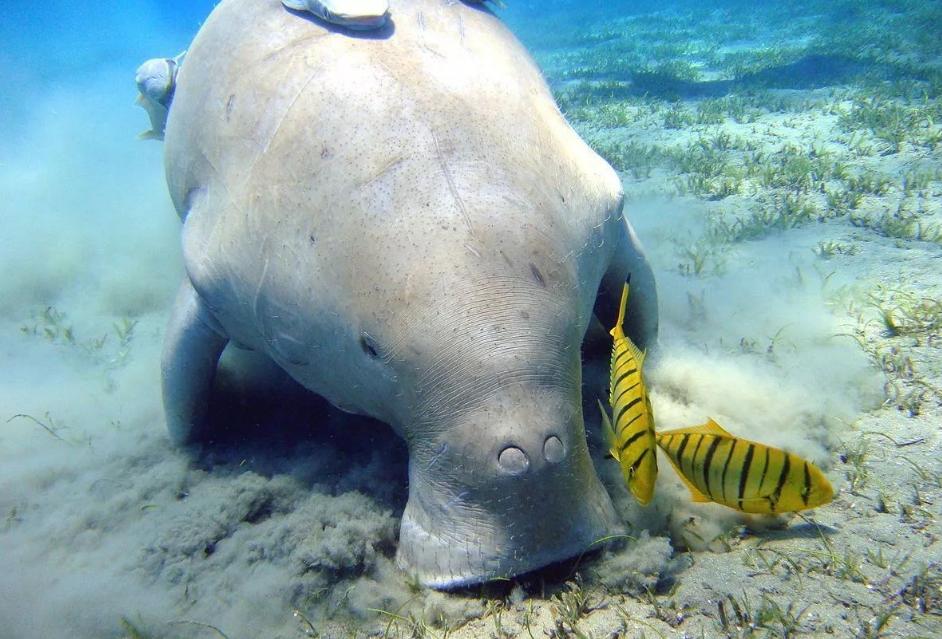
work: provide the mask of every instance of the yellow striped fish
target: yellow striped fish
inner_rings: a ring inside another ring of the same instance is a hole
[[[712,501],[747,513],[770,514],[800,511],[828,503],[833,499],[833,487],[818,467],[796,455],[731,435],[711,419],[704,425],[659,433],[656,441],[664,451],[690,491],[694,502]]]
[[[630,276],[623,289],[617,322],[610,332],[614,339],[611,358],[609,403],[613,411],[614,420],[610,420],[608,413],[600,402],[603,428],[613,457],[619,462],[626,484],[639,503],[646,505],[652,500],[657,472],[657,462],[653,414],[642,373],[645,356],[625,334],[623,328],[629,291]]]

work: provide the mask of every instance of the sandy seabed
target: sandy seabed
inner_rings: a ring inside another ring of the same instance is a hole
[[[833,503],[798,518],[746,518],[720,506],[693,504],[664,460],[654,503],[641,509],[626,492],[614,463],[602,457],[594,397],[604,394],[607,362],[585,364],[586,429],[598,469],[632,535],[617,545],[518,579],[445,595],[419,588],[393,565],[399,519],[406,497],[406,448],[384,425],[343,415],[291,385],[223,375],[215,399],[219,435],[197,450],[177,451],[166,438],[159,395],[159,356],[164,322],[181,273],[177,223],[163,183],[160,144],[135,141],[145,115],[132,107],[134,59],[96,64],[35,90],[0,155],[4,232],[0,260],[0,578],[0,637],[566,637],[932,637],[942,635],[940,419],[942,415],[942,230],[942,142],[938,50],[919,35],[937,14],[913,2],[867,8],[809,4],[742,17],[735,7],[607,10],[591,5],[578,15],[515,2],[506,13],[543,66],[574,126],[623,174],[628,214],[651,253],[661,293],[662,352],[648,374],[659,430],[716,420],[731,432],[801,453],[823,467],[838,491]],[[839,12],[857,31],[833,29],[827,19]]]

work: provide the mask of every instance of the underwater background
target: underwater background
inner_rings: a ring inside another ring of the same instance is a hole
[[[832,504],[788,521],[747,517],[716,505],[693,504],[677,477],[663,472],[653,505],[641,509],[627,493],[615,464],[604,458],[594,398],[606,383],[607,363],[585,370],[586,429],[595,464],[632,536],[620,545],[522,578],[447,594],[422,589],[396,570],[394,556],[407,483],[405,446],[381,424],[342,414],[290,385],[263,389],[239,378],[219,381],[219,419],[233,423],[230,436],[194,452],[175,450],[167,439],[160,402],[159,359],[163,330],[182,271],[178,220],[166,191],[161,142],[137,140],[148,119],[135,104],[134,69],[148,57],[172,57],[187,47],[214,2],[34,2],[7,0],[0,28],[0,221],[0,637],[477,637],[746,636],[929,637],[942,635],[942,459],[939,428],[942,410],[942,3],[932,1],[834,2],[508,2],[492,8],[530,49],[573,127],[620,172],[626,194],[626,213],[649,251],[660,290],[662,355],[647,377],[659,428],[682,427],[713,417],[734,433],[797,452],[821,465],[839,492]],[[252,426],[272,425],[263,439]]]

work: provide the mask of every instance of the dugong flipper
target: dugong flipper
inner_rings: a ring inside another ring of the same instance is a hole
[[[199,437],[199,429],[204,426],[209,395],[211,390],[217,363],[228,341],[224,331],[218,324],[204,302],[194,290],[189,280],[185,279],[179,288],[169,323],[165,333],[165,347],[161,363],[162,381],[162,395],[166,421],[171,438],[176,442],[193,441]]]
[[[183,252],[186,274],[165,341],[162,376],[167,419],[173,441],[184,443],[200,437],[215,359],[229,340],[269,357],[297,381],[342,409],[383,420],[407,441],[409,452],[409,497],[401,522],[398,563],[426,586],[451,587],[515,575],[579,554],[622,527],[589,457],[583,424],[581,346],[601,286],[616,304],[628,271],[633,276],[629,334],[641,348],[653,346],[657,330],[656,292],[649,265],[622,212],[623,196],[618,175],[567,125],[529,54],[491,12],[451,0],[391,0],[396,28],[377,38],[346,38],[284,10],[279,0],[223,0],[204,24],[181,68],[164,147],[168,187],[183,224]]]

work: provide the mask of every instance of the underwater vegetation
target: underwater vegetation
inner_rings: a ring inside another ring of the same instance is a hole
[[[25,335],[41,338],[53,344],[74,348],[84,354],[113,368],[122,366],[129,358],[134,332],[139,321],[126,316],[112,323],[112,330],[103,332],[95,338],[77,339],[75,330],[66,313],[53,306],[48,306],[41,311],[35,311],[29,319],[20,326],[20,332]],[[107,347],[111,346],[110,353]]]
[[[777,200],[787,206],[775,223],[780,228],[847,215],[876,202],[874,196],[904,194],[915,199],[938,188],[940,172],[924,154],[937,150],[942,134],[942,76],[938,67],[939,43],[927,42],[919,29],[938,20],[938,7],[930,3],[898,2],[899,12],[887,13],[844,2],[820,8],[831,20],[825,29],[810,29],[808,13],[819,6],[812,2],[793,9],[796,18],[785,25],[777,15],[732,16],[729,9],[698,13],[633,16],[620,20],[622,38],[611,24],[604,39],[587,28],[584,42],[578,37],[565,55],[554,51],[536,54],[555,82],[559,106],[601,154],[636,184],[651,180],[661,190],[666,180],[676,193],[718,202],[739,194],[768,208]],[[872,227],[907,237],[939,241],[930,210],[906,215],[857,216]],[[918,153],[924,161],[905,168],[882,160],[905,151]],[[801,60],[810,60],[817,73],[790,66]],[[649,58],[672,61],[652,68]],[[773,24],[775,44],[767,44]]]

